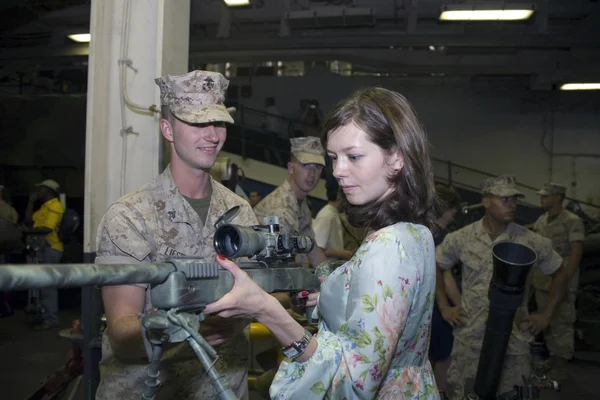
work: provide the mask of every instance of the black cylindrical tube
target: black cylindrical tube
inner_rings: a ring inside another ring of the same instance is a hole
[[[521,244],[507,241],[496,244],[493,248],[493,275],[488,294],[490,304],[488,317],[476,377],[474,391],[482,400],[495,399],[501,375],[505,355],[512,330],[515,313],[522,303],[527,276],[531,267],[536,261],[536,253],[530,248]]]

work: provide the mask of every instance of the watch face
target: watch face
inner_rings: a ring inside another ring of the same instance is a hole
[[[288,349],[286,349],[282,351],[285,356],[289,358],[291,358],[298,354],[298,352],[296,348],[292,347]]]
[[[308,331],[305,331],[305,334],[301,340],[283,348],[282,349],[282,353],[288,358],[292,359],[302,354],[308,345],[312,336]]]

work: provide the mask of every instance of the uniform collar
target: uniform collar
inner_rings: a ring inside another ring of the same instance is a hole
[[[283,191],[290,193],[291,193],[294,198],[296,198],[296,196],[292,187],[287,177],[284,182],[280,187],[281,187]]]
[[[301,200],[297,198],[294,190],[290,182],[289,181],[287,177],[284,182],[281,186],[281,190],[285,192],[286,198],[294,199],[294,202],[296,209],[300,209],[302,204],[305,202],[305,198]]]
[[[566,213],[566,209],[562,208],[559,213],[556,214],[552,220],[550,220],[550,216],[548,212],[545,212],[542,216],[544,222],[548,224],[551,224],[561,220]]]
[[[476,222],[474,228],[475,228],[476,236],[485,242],[490,244],[495,243],[499,241],[509,240],[516,235],[519,225],[514,222],[510,222],[507,226],[504,232],[497,236],[495,240],[492,241],[489,234],[485,229],[483,223],[483,218]]]
[[[227,188],[217,182],[209,175],[209,183],[211,186],[211,199],[205,224],[203,223],[196,212],[182,195],[174,182],[169,163],[169,165],[158,178],[161,187],[167,195],[168,200],[164,210],[165,214],[165,218],[175,223],[185,223],[191,226],[195,232],[200,234],[203,240],[215,231],[214,225],[220,216],[215,214],[211,211],[217,206],[222,206],[217,208],[222,210],[225,206],[223,203],[223,191]]]

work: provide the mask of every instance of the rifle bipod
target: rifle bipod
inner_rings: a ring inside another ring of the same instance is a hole
[[[204,339],[198,332],[200,323],[204,318],[202,313],[180,312],[185,308],[173,308],[167,311],[163,310],[154,310],[140,315],[142,335],[146,351],[150,364],[148,368],[148,378],[145,382],[145,390],[142,396],[142,400],[153,400],[160,385],[160,361],[162,354],[162,347],[168,343],[181,343],[186,340],[193,350],[204,369],[211,379],[216,392],[221,400],[236,400],[236,397],[230,387],[226,376],[222,375],[215,367],[218,357],[216,352]],[[187,311],[192,311],[195,307],[185,307]]]

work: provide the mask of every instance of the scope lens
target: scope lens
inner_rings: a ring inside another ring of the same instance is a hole
[[[233,236],[227,236],[225,239],[225,247],[227,252],[232,254],[236,252],[239,248],[239,240],[235,240],[240,238]]]
[[[237,229],[231,225],[227,225],[220,228],[215,234],[214,240],[216,249],[218,253],[226,257],[232,257],[236,256],[239,250],[240,246],[240,235]]]

